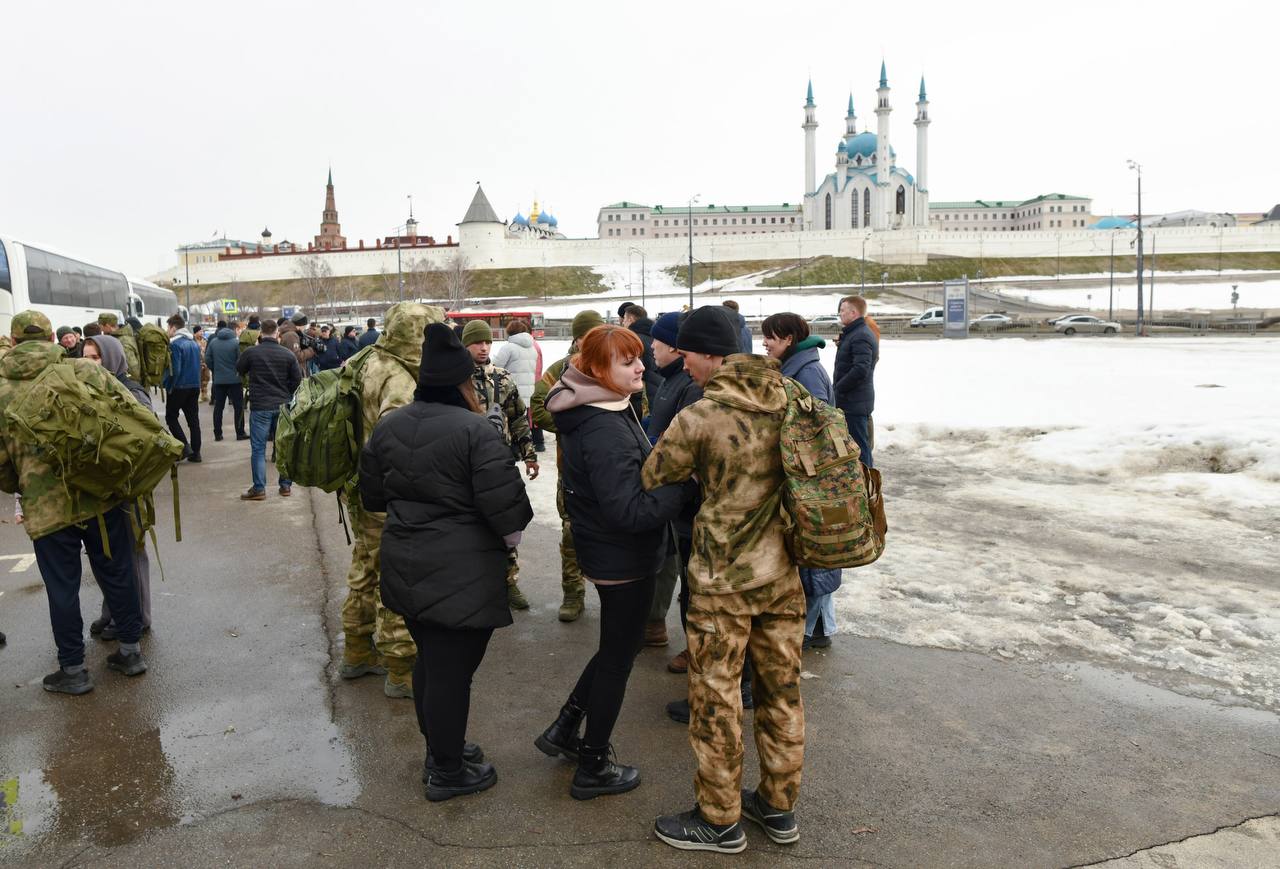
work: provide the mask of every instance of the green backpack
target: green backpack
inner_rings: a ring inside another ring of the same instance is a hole
[[[140,383],[145,388],[160,387],[164,379],[171,366],[170,340],[166,332],[158,326],[149,323],[143,325],[136,335],[136,339],[140,360]]]
[[[176,537],[181,540],[178,506],[176,464],[183,452],[183,445],[166,430],[154,414],[124,390],[108,390],[92,379],[77,378],[77,366],[68,361],[47,366],[32,382],[31,387],[9,404],[4,413],[14,435],[33,447],[42,460],[52,467],[74,505],[82,492],[106,504],[139,502],[139,533],[154,525],[154,508],[150,495],[166,474],[173,478]]]
[[[292,398],[282,409],[278,419],[275,443],[278,468],[282,477],[304,486],[316,487],[327,493],[340,491],[358,473],[359,451],[363,441],[363,417],[359,396],[360,374],[364,361],[373,350],[369,347],[352,356],[344,367],[321,371],[304,379]]]
[[[785,378],[788,403],[781,428],[780,449],[785,476],[782,509],[788,548],[795,564],[804,567],[822,569],[859,567],[874,562],[884,550],[887,526],[881,493],[879,472],[861,463],[858,445],[849,434],[843,412],[815,398],[799,382]]]

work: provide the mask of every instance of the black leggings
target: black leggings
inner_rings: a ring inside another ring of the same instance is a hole
[[[483,658],[494,629],[444,629],[406,619],[406,625],[418,649],[412,680],[415,704],[420,729],[427,741],[437,767],[451,772],[461,766],[469,711],[472,677]]]
[[[599,648],[584,669],[569,699],[587,712],[584,746],[601,749],[608,745],[621,708],[633,663],[643,644],[644,629],[654,594],[656,574],[650,574],[642,579],[619,585],[596,585],[601,607]]]

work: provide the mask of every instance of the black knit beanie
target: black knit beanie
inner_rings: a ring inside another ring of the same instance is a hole
[[[727,356],[741,352],[738,331],[730,310],[720,305],[709,305],[695,309],[680,323],[677,339],[677,349],[685,351],[717,356]]]
[[[453,329],[442,323],[430,323],[425,328],[418,384],[423,387],[456,386],[464,382],[471,376],[475,368],[475,363],[471,355],[462,345]]]

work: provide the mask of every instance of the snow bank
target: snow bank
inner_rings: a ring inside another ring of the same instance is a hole
[[[1154,297],[1156,311],[1231,309],[1231,282],[1179,283],[1163,283],[1157,273]],[[1020,301],[1028,298],[1037,304],[1103,311],[1108,310],[1109,292],[1108,287],[1050,289],[1022,288],[986,284],[983,289]],[[1240,282],[1236,283],[1240,308],[1280,308],[1280,280]],[[1136,309],[1136,286],[1126,284],[1115,287],[1114,306],[1117,310]],[[1144,306],[1151,297],[1150,285],[1144,279]]]

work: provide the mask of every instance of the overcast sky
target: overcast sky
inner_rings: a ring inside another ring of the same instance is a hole
[[[860,121],[875,129],[874,98],[881,58],[887,65],[894,109],[891,135],[900,166],[916,171],[914,104],[921,74],[927,77],[931,116],[929,175],[932,199],[1027,198],[1050,191],[1092,196],[1098,215],[1135,209],[1135,186],[1125,158],[1143,163],[1145,210],[1263,211],[1280,201],[1275,52],[1277,5],[1255,2],[889,3],[697,2],[341,3],[327,2],[19,2],[1,11],[0,234],[46,243],[101,264],[144,276],[174,263],[174,247],[222,233],[252,240],[268,225],[277,240],[307,241],[318,231],[327,167],[332,163],[342,229],[351,244],[388,234],[406,218],[410,193],[423,231],[441,240],[453,233],[479,180],[502,218],[528,211],[535,194],[571,237],[594,237],[598,207],[622,199],[672,206],[700,193],[703,203],[796,203],[803,194],[802,99],[811,74],[818,108],[818,178],[832,167],[850,89]]]

